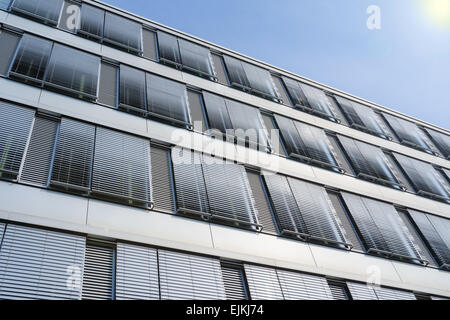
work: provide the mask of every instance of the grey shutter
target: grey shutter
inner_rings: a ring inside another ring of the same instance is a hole
[[[328,285],[329,285],[333,300],[350,300],[350,298],[347,292],[345,283],[340,283],[333,281],[328,281]]]
[[[84,300],[109,300],[113,299],[113,286],[114,264],[114,248],[110,246],[104,246],[89,242],[86,245],[85,261],[83,273],[82,298]]]
[[[155,209],[166,212],[173,213],[174,211],[174,197],[172,189],[172,178],[170,158],[170,151],[153,146],[151,148],[152,179],[152,192]]]
[[[164,250],[158,250],[159,262],[161,299],[166,300],[222,300],[226,298],[219,260],[211,258]]]
[[[339,244],[346,244],[346,239],[345,230],[333,207],[326,191],[323,187],[296,179],[288,178],[288,182],[290,186],[306,228],[302,231],[312,237],[311,238],[326,242],[330,241],[331,243],[335,242]]]
[[[250,295],[252,300],[282,300],[284,299],[283,295],[278,278],[277,271],[273,268],[264,267],[252,265],[244,264],[247,281],[249,287]]]
[[[152,248],[128,244],[117,242],[116,265],[116,281],[115,285],[116,291],[116,300],[159,300],[159,286],[158,263],[157,250]]]
[[[132,202],[139,205],[152,206],[151,181],[150,144],[148,140],[108,129],[102,127],[98,127],[96,137],[94,163],[92,186],[92,191],[102,196],[117,198],[126,201]]]
[[[118,68],[111,64],[102,61],[100,72],[99,93],[98,102],[109,106],[114,107],[117,105],[117,91],[118,93],[117,86],[118,88],[117,82],[117,78]]]
[[[27,148],[24,161],[19,180],[24,183],[42,186],[47,186],[48,184],[50,169],[53,155],[56,136],[58,126],[58,122],[52,119],[37,116],[35,119],[28,147]]]
[[[353,175],[353,171],[340,146],[337,141],[337,137],[333,135],[329,134],[326,134],[327,139],[331,146],[331,150],[333,150],[333,154],[335,157],[337,162],[342,169],[348,174]]]
[[[343,228],[345,231],[347,242],[353,246],[353,250],[364,251],[364,250],[357,234],[355,231],[353,226],[342,204],[340,197],[338,193],[327,191],[329,197],[333,207],[334,208]]]
[[[355,283],[351,282],[347,282],[347,287],[348,287],[351,294],[353,300],[378,300],[378,298],[374,291],[372,287],[371,287],[366,284]]]
[[[222,276],[224,284],[225,292],[227,300],[247,300],[247,295],[245,287],[243,271],[241,268],[224,265],[222,265]]]
[[[187,91],[188,96],[189,106],[192,124],[195,131],[200,131],[201,133],[205,132],[206,128],[205,121],[205,117],[202,104],[202,94],[198,92],[190,90]]]
[[[387,288],[377,287],[375,287],[374,290],[379,300],[417,300],[415,296],[412,292],[408,292],[406,291]]]
[[[440,132],[438,132],[428,128],[423,129],[428,133],[432,140],[445,158],[450,159],[450,136],[447,135]]]
[[[156,36],[155,32],[152,31],[145,28],[142,29],[143,45],[143,55],[144,57],[152,60],[156,60],[157,58],[156,49],[157,51],[156,44]]]
[[[209,211],[205,182],[203,176],[201,162],[201,158],[199,154],[183,148],[175,147],[172,150],[172,158],[174,173],[176,191],[177,211],[184,213],[192,213],[196,214],[203,213],[208,213]]]
[[[427,242],[435,257],[441,267],[446,268],[450,268],[450,220],[443,218],[426,214],[412,209],[408,209],[408,212],[418,228],[418,230]]]
[[[384,256],[395,256],[395,257],[422,263],[422,255],[419,248],[414,239],[401,219],[398,213],[392,205],[383,202],[346,193],[342,193],[343,197],[369,252],[380,254]]]
[[[276,128],[274,123],[273,116],[266,114],[262,113],[261,116],[268,133],[269,141],[272,151],[276,154],[283,155],[281,156],[286,156],[286,153],[283,147],[281,137],[279,134],[279,130]]]
[[[281,98],[281,102],[285,105],[289,106],[291,105],[290,100],[287,94],[281,79],[279,76],[272,75],[272,79],[275,86]]]
[[[35,228],[8,224],[6,230],[0,252],[0,299],[56,299],[60,300],[73,299],[80,299],[81,295],[81,274],[83,268],[85,241],[84,237],[75,235]]]
[[[16,178],[20,168],[34,118],[34,110],[6,103],[0,102],[0,177],[8,178],[9,177]]]
[[[263,232],[274,234],[278,234],[275,224],[273,215],[269,206],[268,200],[266,196],[263,184],[260,174],[256,172],[251,171],[247,171],[247,176],[251,190],[255,200],[255,204],[258,214],[258,219],[259,223],[263,226]]]
[[[443,181],[443,177],[440,177],[438,173],[431,164],[402,155],[394,153],[395,158],[415,188],[418,194],[444,201],[450,202],[450,192]]]
[[[228,163],[220,159],[211,157],[206,155],[202,155],[202,166],[204,177],[209,203],[210,212],[214,218],[224,219],[235,225],[244,226],[252,226],[252,228],[259,228],[259,224],[256,216],[257,211],[244,167],[233,163]]]
[[[339,135],[337,136],[344,149],[358,177],[369,180],[372,180],[379,183],[400,188],[397,179],[392,172],[393,169],[390,166],[386,156],[380,148],[363,142]]]
[[[217,80],[220,83],[226,85],[228,85],[228,81],[224,67],[223,57],[219,55],[212,53],[212,58],[214,67],[216,72]]]
[[[57,143],[52,171],[51,179],[50,183],[55,186],[88,192],[90,190],[92,165],[94,148],[95,130],[95,126],[90,124],[66,118],[62,118]]]
[[[325,278],[323,277],[282,270],[277,270],[277,272],[283,294],[286,300],[332,300],[333,298],[331,291]]]
[[[7,75],[18,44],[20,40],[19,35],[0,29],[0,42],[2,45],[0,48],[0,75]]]

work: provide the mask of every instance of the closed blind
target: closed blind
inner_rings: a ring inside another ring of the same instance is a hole
[[[244,280],[243,270],[239,268],[235,267],[231,267],[222,265],[222,276],[227,300],[244,300],[248,299],[246,292]]]
[[[152,183],[152,188],[153,200],[155,204],[155,209],[167,212],[174,213],[174,203],[173,199],[171,170],[170,157],[169,151],[161,148],[155,147],[151,147]]]
[[[95,126],[93,125],[73,120],[66,118],[62,118],[56,149],[52,171],[51,180],[52,185],[88,191],[90,188],[95,135]]]
[[[80,277],[85,253],[85,237],[23,226],[8,224],[4,236],[0,252],[0,299],[18,299],[22,300],[39,299],[53,299],[58,300],[81,299],[81,281]]]
[[[284,299],[283,295],[278,278],[277,272],[274,268],[270,268],[246,264],[244,266],[247,280],[252,301],[253,300],[282,300]]]
[[[351,282],[347,282],[347,285],[351,293],[353,300],[416,300],[415,295],[411,292],[380,287],[372,286],[365,284],[355,283]]]
[[[52,161],[57,130],[58,126],[58,122],[52,119],[41,117],[36,117],[33,128],[29,144],[27,149],[23,166],[21,173],[20,180],[22,182],[34,185],[47,186],[49,178],[50,169]]]
[[[334,300],[331,291],[325,278],[317,276],[282,270],[277,270],[278,276],[285,300]]]
[[[0,102],[0,177],[9,177],[16,178],[20,168],[26,145],[32,125],[34,116],[34,110],[25,108],[6,103]]]
[[[117,242],[116,275],[116,300],[159,300],[159,286],[158,265],[157,250],[152,248],[128,244]]]
[[[226,295],[223,282],[220,263],[219,260],[215,259],[182,253],[163,250],[158,250],[159,260],[160,281],[161,299],[166,300],[222,300],[226,299]]]
[[[146,206],[151,206],[152,199],[151,182],[150,144],[148,140],[108,129],[100,127],[98,127],[96,136],[92,188],[93,191],[101,195],[120,199],[137,204],[143,204]]]
[[[114,263],[114,248],[109,246],[104,246],[93,243],[87,243],[83,276],[82,299],[85,300],[109,300],[113,299],[113,285]]]

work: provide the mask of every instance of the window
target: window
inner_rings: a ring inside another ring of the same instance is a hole
[[[174,213],[175,208],[172,181],[172,175],[170,155],[170,149],[155,146],[151,146],[152,177],[152,191],[155,209],[155,210],[170,213]]]
[[[102,241],[88,240],[86,244],[84,263],[82,286],[82,300],[110,300],[114,299],[114,281],[115,247],[113,243],[109,244]]]
[[[323,187],[292,178],[274,174],[265,176],[265,181],[267,186],[270,199],[278,221],[279,229],[282,235],[293,237],[301,240],[308,241],[318,242],[344,248],[351,249],[351,244],[347,243],[345,232],[328,195],[326,191]]]
[[[142,114],[146,114],[146,79],[145,72],[140,70],[123,65],[120,65],[120,79],[119,102],[119,106],[128,110]]]
[[[15,59],[10,72],[11,77],[20,79],[26,82],[31,82],[39,85],[43,85],[57,91],[63,91],[67,94],[80,98],[94,100],[97,98],[97,90],[98,76],[100,69],[100,58],[96,56],[77,50],[58,44],[54,44],[50,41],[25,34],[22,39]]]
[[[383,116],[398,138],[401,143],[419,150],[424,151],[431,154],[436,154],[432,149],[431,144],[425,135],[416,124],[406,120],[384,113],[383,112]]]
[[[396,188],[398,189],[405,190],[405,187],[398,183],[398,179],[393,175],[393,168],[390,167],[390,164],[382,150],[375,146],[371,145],[339,135],[338,138],[349,161],[358,178],[360,178]]]
[[[101,65],[100,77],[99,86],[99,93],[98,102],[107,106],[114,107],[118,106],[117,105],[118,79],[118,72],[119,68],[116,65],[105,62],[102,62]]]
[[[418,194],[424,196],[450,203],[450,192],[447,188],[443,179],[431,164],[427,163],[395,153],[394,152],[394,157]]]
[[[278,95],[276,91],[269,71],[225,55],[224,60],[231,86],[235,87],[239,89],[261,97],[279,102]]]
[[[334,170],[335,171],[343,173],[344,171],[341,166],[337,161],[335,151],[331,145],[323,129],[312,126],[277,115],[275,115],[275,120],[281,132],[282,139],[288,155],[293,158],[304,162]]]
[[[50,57],[53,44],[51,41],[46,40],[26,34],[21,39],[17,53],[9,74],[11,76],[20,78],[26,81],[30,81],[36,84],[42,84],[47,66]]]
[[[185,85],[171,80],[156,76],[151,74],[147,74],[147,96],[148,116],[156,118],[174,124],[186,127],[190,127],[190,119],[187,96],[187,91]]]
[[[351,297],[347,287],[345,283],[340,281],[330,280],[328,280],[328,284],[329,286],[334,300],[351,300]]]
[[[250,294],[252,300],[282,300],[284,299],[282,290],[281,289],[276,269],[272,268],[265,267],[253,265],[245,264],[244,266]]]
[[[115,48],[134,54],[141,55],[142,53],[142,26],[138,23],[120,16],[86,4],[82,4],[80,23],[80,27],[77,32],[78,34],[107,44]]]
[[[55,43],[48,66],[46,81],[46,85],[54,88],[63,90],[78,96],[81,98],[88,98],[94,100],[97,98],[97,91],[98,77],[100,70],[100,58],[96,56],[64,46]]]
[[[245,227],[260,231],[261,227],[257,220],[257,211],[244,167],[239,165],[227,162],[221,159],[199,154],[188,150],[176,147],[172,149],[172,157],[174,172],[178,213],[197,216],[228,224],[239,227]]]
[[[294,107],[301,110],[332,121],[340,123],[340,120],[338,119],[330,101],[326,94],[320,89],[311,86],[282,76],[282,78],[286,87],[292,103]]]
[[[248,300],[247,290],[246,286],[244,270],[239,264],[229,263],[223,262],[221,265],[222,276],[227,300]]]
[[[18,44],[20,40],[20,35],[12,32],[9,32],[3,29],[0,29],[0,43],[2,44],[0,48],[0,75],[7,75],[11,64],[11,62],[14,57],[16,50]]]
[[[59,17],[63,3],[63,0],[44,0],[46,1],[38,0],[16,0],[12,3],[11,10],[14,12],[26,15],[30,17],[55,26],[58,24]]]
[[[357,283],[353,282],[347,282],[347,285],[350,292],[353,300],[416,300],[415,295],[411,292],[406,291],[387,288],[376,286],[370,286],[366,284]]]
[[[450,136],[444,134],[428,128],[425,128],[426,133],[430,136],[432,140],[441,152],[444,157],[450,160]]]
[[[89,192],[91,186],[92,170],[92,163],[94,155],[95,126],[66,118],[62,118],[58,136],[50,184],[50,185],[66,189],[73,189],[85,192]]]
[[[159,284],[158,263],[157,250],[152,248],[124,243],[118,241],[116,249],[116,261],[115,282],[116,292],[115,296],[116,300],[159,300]]]
[[[83,269],[85,250],[85,238],[81,236],[31,227],[8,224],[3,239],[0,251],[0,268],[2,275],[0,279],[0,299],[40,300],[50,299],[59,300],[81,299],[81,291],[79,286],[68,286],[67,282],[70,272],[75,272]]]
[[[96,133],[95,152],[93,168],[92,190],[95,194],[104,198],[115,200],[120,200],[126,203],[153,209],[151,186],[150,145],[148,140],[108,129],[99,126]]]
[[[25,108],[11,104],[0,102],[0,178],[5,179],[16,179],[19,172],[25,150],[29,135],[33,122],[35,112],[31,109]]]
[[[226,295],[222,278],[221,266],[218,259],[165,250],[158,250],[161,299],[164,300],[226,300]]]
[[[351,217],[368,253],[378,255],[384,257],[393,258],[421,264],[426,264],[420,249],[393,205],[375,200],[344,192],[343,191],[342,195]]]
[[[336,99],[344,114],[351,127],[383,138],[391,140],[392,138],[387,135],[385,130],[377,114],[371,108],[356,102],[347,99],[342,97],[336,96]]]
[[[215,77],[212,64],[212,58],[209,49],[191,42],[176,37],[163,32],[158,31],[159,55],[159,60],[163,63],[173,66],[200,76],[206,77],[215,81]]]
[[[412,209],[408,209],[409,214],[416,226],[419,232],[427,243],[434,257],[438,262],[440,267],[446,269],[450,270],[450,220],[445,218],[427,214]]]
[[[244,143],[248,146],[257,149],[261,147],[269,150],[268,134],[260,113],[257,108],[232,100],[223,98],[219,96],[210,93],[204,92],[203,95],[205,103],[206,114],[210,129],[217,130],[226,135],[233,137],[237,143]]]

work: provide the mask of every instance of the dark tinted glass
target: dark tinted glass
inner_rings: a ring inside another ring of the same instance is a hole
[[[140,70],[121,65],[120,68],[120,82],[119,99],[119,103],[123,106],[127,107],[131,107],[145,111],[146,109],[145,78],[145,72]]]
[[[105,18],[104,35],[104,41],[106,41],[121,48],[132,52],[139,53],[141,52],[142,26],[135,22],[111,13],[106,12]]]
[[[298,105],[303,106],[307,105],[306,104],[306,98],[298,82],[298,81],[293,80],[285,77],[282,77],[284,83],[287,89],[289,95],[294,106]]]
[[[11,70],[12,75],[24,77],[28,79],[44,80],[43,79],[52,48],[52,42],[39,38],[25,34],[22,38],[20,45]]]
[[[58,44],[55,44],[53,49],[48,68],[46,83],[50,84],[58,88],[62,89],[64,88],[76,94],[80,94],[81,96],[95,99],[97,95],[97,88],[100,63],[100,58],[96,56]]]
[[[235,59],[228,56],[224,56],[224,60],[228,73],[229,78],[231,83],[231,85],[237,85],[246,88],[250,88],[250,83],[247,77],[243,67],[241,61]]]
[[[225,103],[225,99],[219,96],[205,92],[203,94],[209,126],[210,129],[215,129],[225,134],[227,129],[231,129],[233,128],[229,114]]]
[[[147,87],[148,109],[151,115],[160,116],[167,120],[176,120],[181,123],[188,124],[189,122],[189,114],[187,102],[187,93],[186,88],[183,84],[150,74],[147,74]]]
[[[186,41],[182,39],[178,39],[182,62],[183,66],[189,69],[193,69],[189,71],[198,71],[203,74],[206,75],[214,76],[213,70],[211,64],[211,59],[209,49],[190,42]]]
[[[278,98],[274,88],[271,76],[268,70],[243,62],[241,62],[246,75],[251,87],[254,91],[253,94],[261,95],[267,97],[271,97]]]
[[[174,36],[158,31],[157,33],[159,49],[159,56],[162,62],[168,62],[168,63],[172,62],[176,64],[181,64],[180,50],[179,49],[177,38]]]
[[[429,135],[435,144],[446,158],[450,158],[450,136],[444,134],[427,128],[426,131]]]
[[[78,32],[83,34],[101,39],[103,37],[103,33],[105,16],[105,11],[103,10],[89,5],[83,4],[81,10],[80,28]]]
[[[59,15],[63,4],[63,0],[15,0],[12,6],[12,10],[18,12],[43,20],[46,22],[56,25],[59,19]]]
[[[335,118],[335,114],[332,112],[330,103],[327,96],[322,90],[303,83],[300,83],[301,88],[308,101],[309,106],[320,114],[331,117],[331,118]]]

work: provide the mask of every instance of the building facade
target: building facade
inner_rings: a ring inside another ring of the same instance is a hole
[[[0,299],[381,299],[444,299],[450,297],[450,132],[400,113],[96,1],[48,0],[0,0]]]

